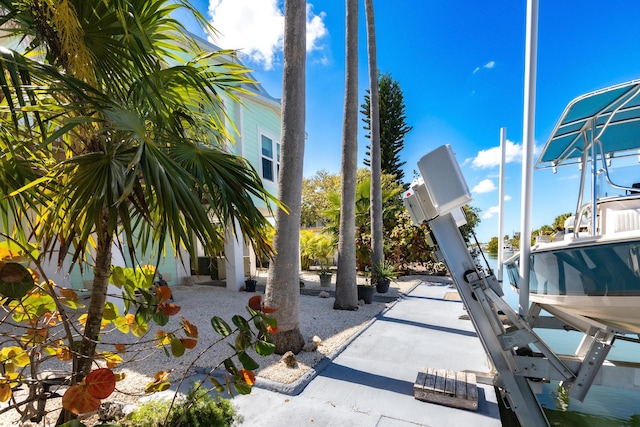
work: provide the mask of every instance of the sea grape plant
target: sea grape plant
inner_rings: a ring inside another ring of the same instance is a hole
[[[21,420],[41,421],[46,414],[54,409],[47,407],[47,401],[53,397],[62,396],[62,408],[76,415],[94,411],[112,394],[123,375],[116,372],[120,363],[134,361],[145,351],[164,351],[168,357],[180,357],[197,345],[199,327],[181,315],[178,327],[171,330],[158,330],[153,338],[147,338],[150,322],[163,326],[182,309],[172,301],[172,292],[169,286],[154,286],[155,266],[146,266],[133,268],[112,267],[110,282],[120,290],[124,308],[123,313],[114,302],[106,302],[101,327],[100,341],[92,358],[94,367],[88,375],[80,378],[75,370],[79,354],[78,349],[86,316],[85,307],[76,291],[67,287],[62,287],[47,279],[38,261],[38,252],[32,248],[24,248],[8,240],[0,243],[0,369],[0,402],[6,402],[0,409],[0,414],[13,410],[21,413]],[[275,348],[269,341],[270,334],[278,330],[276,320],[268,315],[275,310],[263,306],[261,299],[257,296],[250,299],[247,308],[248,318],[236,314],[232,319],[233,327],[219,317],[213,315],[210,326],[221,336],[196,356],[191,365],[214,346],[226,342],[233,348],[233,355],[223,360],[211,370],[210,380],[217,391],[244,394],[249,393],[255,381],[254,371],[260,366],[246,351],[251,348],[259,355],[270,355]],[[146,385],[144,392],[151,393],[168,389],[170,385],[170,370],[157,372],[153,381]],[[54,359],[66,363],[67,368],[52,375],[48,369]],[[228,372],[223,384],[213,377],[213,370],[222,367]],[[111,339],[112,333],[120,333],[121,339]],[[80,426],[81,422],[73,421],[73,425]],[[124,339],[129,334],[135,339]]]

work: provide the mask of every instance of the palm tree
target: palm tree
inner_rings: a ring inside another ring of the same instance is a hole
[[[282,111],[282,132],[281,165],[279,177],[279,198],[287,206],[288,212],[281,208],[276,211],[276,234],[274,240],[275,256],[270,264],[265,296],[265,304],[276,309],[275,315],[278,321],[278,333],[271,335],[278,354],[283,354],[287,351],[292,351],[297,354],[304,345],[304,338],[299,329],[299,287],[300,253],[299,248],[305,129],[305,70],[306,48],[306,4],[304,0],[287,0],[285,4],[284,63]]]
[[[341,173],[342,177],[341,188],[341,208],[338,249],[338,261],[334,309],[351,310],[357,309],[355,226],[355,200],[357,165],[357,122],[358,106],[357,95],[358,81],[357,77],[358,29],[358,0],[346,0],[346,59],[345,94]]]
[[[0,125],[0,159],[4,173],[0,174],[2,232],[14,231],[25,241],[32,233],[44,257],[60,251],[59,265],[69,252],[75,265],[92,265],[94,277],[85,330],[79,353],[74,356],[74,382],[89,372],[98,339],[108,283],[113,243],[121,243],[133,260],[137,249],[145,253],[168,242],[177,253],[183,245],[193,258],[196,248],[194,237],[201,242],[207,255],[214,255],[224,247],[224,233],[211,222],[213,217],[223,225],[235,223],[260,254],[270,251],[262,230],[268,223],[255,204],[252,195],[267,203],[276,200],[263,189],[259,175],[243,158],[223,151],[222,146],[230,137],[225,130],[222,96],[231,97],[247,81],[245,69],[232,60],[232,52],[201,53],[182,25],[170,16],[176,9],[185,8],[205,26],[207,21],[187,2],[174,3],[167,0],[65,0],[58,2],[33,0],[28,7],[11,0],[0,0],[0,25],[11,40],[26,40],[25,47],[38,61],[5,49],[0,52],[0,75],[2,86]]]
[[[371,145],[370,149],[371,161],[371,234],[371,259],[372,267],[382,265],[384,261],[383,234],[381,170],[380,139],[379,107],[378,96],[378,78],[376,45],[373,0],[365,0],[366,22],[367,26],[370,94],[370,135]],[[372,283],[378,283],[378,273],[376,268],[372,268]]]
[[[372,219],[370,214],[371,198],[371,179],[370,172],[364,169],[359,169],[355,195],[355,221],[356,267],[360,270],[371,264],[370,232]],[[396,202],[403,191],[403,187],[396,183],[393,175],[383,175],[381,182],[381,191],[383,224],[387,224],[389,233],[390,233],[399,211],[404,208]],[[336,240],[339,235],[339,227],[341,216],[341,195],[337,191],[325,195],[329,207],[323,213],[326,226],[323,231]]]

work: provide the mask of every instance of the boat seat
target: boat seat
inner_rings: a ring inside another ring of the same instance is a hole
[[[608,209],[606,214],[605,233],[613,233],[636,230],[640,230],[640,208],[636,209],[626,209],[618,210]]]

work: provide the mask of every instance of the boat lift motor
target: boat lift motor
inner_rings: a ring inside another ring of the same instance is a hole
[[[450,145],[443,145],[421,158],[418,166],[423,179],[414,181],[409,191],[405,192],[403,200],[415,224],[427,223],[431,229],[436,256],[445,262],[462,301],[478,334],[479,338],[497,373],[494,378],[494,384],[507,391],[506,396],[512,409],[523,426],[548,426],[547,419],[527,379],[518,370],[514,348],[532,342],[539,344],[537,337],[524,321],[519,320],[516,314],[501,297],[503,293],[500,285],[493,274],[481,274],[458,227],[466,223],[461,207],[473,200]],[[503,312],[520,327],[517,331],[507,332],[497,312]],[[559,366],[567,379],[573,374],[563,366]]]

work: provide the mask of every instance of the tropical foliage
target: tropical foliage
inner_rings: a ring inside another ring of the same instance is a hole
[[[366,265],[371,266],[370,254],[371,242],[370,189],[370,177],[365,169],[359,171],[358,183],[356,189],[356,202],[355,206],[356,222],[356,237],[355,235],[357,269],[362,271]],[[395,181],[392,176],[384,175],[382,181],[383,223],[383,235],[387,242],[390,233],[397,221],[397,214],[404,209],[401,204],[400,199],[403,189]],[[325,229],[328,234],[336,235],[341,213],[340,195],[338,193],[328,194],[327,199],[331,206],[324,214],[327,226]]]
[[[406,113],[403,93],[399,84],[389,73],[379,74],[378,80],[379,92],[380,143],[381,153],[381,167],[383,173],[395,175],[398,183],[402,183],[404,179],[404,172],[401,167],[406,163],[399,160],[399,155],[404,146],[405,135],[412,130],[412,127],[406,124]],[[371,126],[370,113],[370,90],[368,89],[360,111],[363,116],[364,128],[367,132],[367,138]],[[370,167],[370,151],[365,154],[364,164]]]
[[[195,383],[189,390],[184,400],[171,412],[171,401],[166,399],[156,399],[148,401],[129,414],[119,423],[123,427],[155,427],[180,425],[192,427],[230,427],[241,422],[241,418],[236,412],[230,401],[211,396],[206,389],[202,388],[200,383]]]
[[[397,215],[397,223],[390,233],[386,254],[386,258],[391,262],[399,269],[405,271],[409,270],[413,264],[418,264],[424,266],[435,259],[433,253],[433,249],[428,245],[427,240],[428,227],[424,224],[417,226],[412,224],[410,214],[405,210]]]
[[[175,3],[168,0],[96,0],[24,1],[0,0],[0,18],[2,46],[14,46],[16,50],[0,49],[0,210],[2,231],[23,248],[37,247],[42,259],[62,265],[69,258],[71,268],[93,268],[94,278],[83,332],[79,338],[66,333],[73,369],[66,381],[77,391],[90,373],[104,319],[113,316],[105,300],[111,274],[111,256],[114,245],[119,246],[135,266],[138,254],[153,253],[158,261],[166,244],[177,252],[184,247],[193,258],[198,240],[207,255],[215,255],[223,248],[225,227],[235,224],[260,255],[272,253],[263,231],[269,225],[254,201],[267,205],[276,200],[263,189],[259,175],[245,160],[227,151],[226,142],[233,139],[223,108],[224,99],[237,100],[236,95],[248,81],[247,70],[238,64],[230,51],[203,52],[172,14],[180,8],[190,13],[205,27],[207,21],[186,1]],[[35,292],[48,302],[46,306],[36,304],[35,319],[31,313],[33,295],[26,294],[10,315],[22,310],[25,320],[43,322],[42,316],[62,313],[47,280]],[[39,342],[40,335],[32,333],[27,342]],[[169,345],[177,346],[178,340],[168,337]],[[223,227],[213,225],[213,218]]]
[[[319,265],[319,274],[330,273],[330,268],[333,263],[333,257],[336,251],[337,242],[324,232],[314,232],[310,230],[301,230],[301,258],[305,260],[303,269],[308,271],[313,264]]]
[[[302,195],[301,218],[300,227],[316,227],[325,226],[323,213],[331,206],[327,198],[327,194],[336,193],[340,192],[340,175],[336,174],[331,174],[325,170],[319,170],[312,177],[303,179]]]
[[[532,231],[531,241],[530,244],[534,245],[537,236],[549,236],[553,240],[557,233],[564,230],[564,221],[571,216],[571,213],[565,213],[555,217],[551,226],[546,224],[537,229]],[[514,248],[520,248],[520,233],[516,232],[513,237],[509,237],[508,235],[504,236],[504,240],[509,242]],[[487,247],[487,251],[493,253],[497,253],[499,244],[497,237],[492,237]]]
[[[466,224],[460,227],[460,231],[464,239],[467,244],[474,243],[475,237],[473,234],[476,227],[481,221],[479,215],[480,209],[469,205],[464,205],[462,208],[465,215],[466,220]]]
[[[4,242],[0,251],[0,303],[5,309],[0,321],[3,326],[0,336],[3,345],[0,354],[0,366],[3,373],[0,379],[0,401],[10,403],[0,409],[0,413],[17,409],[22,415],[22,420],[40,420],[49,409],[45,402],[66,388],[62,395],[62,405],[65,410],[76,415],[94,411],[99,408],[102,400],[108,398],[116,387],[116,382],[124,377],[115,371],[120,364],[142,360],[152,352],[163,351],[169,356],[181,357],[198,344],[198,326],[182,316],[177,328],[166,330],[156,328],[154,338],[146,337],[152,323],[160,327],[167,325],[170,318],[179,314],[182,308],[172,302],[172,292],[168,286],[152,286],[156,272],[153,266],[137,268],[112,267],[110,282],[122,292],[124,312],[114,302],[107,302],[101,320],[100,336],[104,338],[96,349],[92,359],[101,363],[78,381],[72,381],[74,374],[73,356],[87,320],[86,308],[75,291],[58,285],[19,263],[27,264],[35,252],[28,256],[17,249],[17,245]],[[191,363],[215,345],[228,342],[234,350],[233,354],[211,369],[211,380],[217,390],[245,394],[249,392],[254,381],[253,372],[259,365],[246,352],[253,348],[260,356],[273,353],[274,346],[267,341],[271,333],[277,331],[276,319],[266,316],[274,311],[264,307],[258,295],[248,301],[248,318],[237,315],[232,318],[234,328],[217,316],[212,317],[210,326],[220,335],[219,339],[211,343]],[[169,387],[170,371],[160,370],[144,390],[148,393],[165,390]],[[57,376],[43,375],[42,371],[49,361],[56,360],[69,363],[66,371],[57,371]],[[226,381],[222,385],[213,375],[214,370],[223,367],[228,373]],[[117,333],[134,336],[135,340],[113,337]]]

